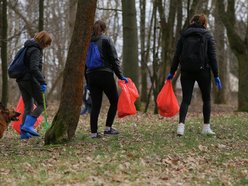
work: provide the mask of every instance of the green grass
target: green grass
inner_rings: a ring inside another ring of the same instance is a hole
[[[10,128],[5,134],[4,138],[0,140],[0,185],[21,185],[19,186],[43,185],[153,185],[248,185],[248,114],[244,113],[214,113],[211,119],[213,129],[217,135],[213,137],[207,136],[201,134],[202,114],[190,113],[187,118],[185,136],[181,137],[176,137],[177,117],[171,118],[163,118],[157,115],[143,114],[116,120],[114,127],[121,132],[119,136],[105,137],[101,139],[91,139],[89,136],[89,116],[81,116],[75,139],[69,143],[61,145],[44,146],[44,138],[37,138],[26,141],[20,141],[18,136]],[[105,118],[99,119],[99,131],[103,131]],[[39,128],[43,136],[43,131]]]

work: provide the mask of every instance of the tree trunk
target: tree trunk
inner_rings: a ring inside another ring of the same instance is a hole
[[[1,102],[5,105],[7,105],[8,101],[8,84],[7,67],[7,63],[8,65],[7,58],[8,60],[7,53],[7,34],[8,30],[7,17],[7,0],[2,0],[1,3],[1,24],[2,22],[1,29],[2,29],[1,34],[1,52],[2,70],[2,95]]]
[[[248,82],[247,84],[248,76],[248,62],[247,64],[248,58],[248,29],[246,24],[246,31],[245,38],[243,41],[241,37],[240,37],[235,29],[235,1],[233,0],[229,0],[228,2],[227,11],[224,10],[224,5],[223,1],[217,1],[219,14],[227,30],[227,34],[231,49],[232,49],[238,60],[239,66],[239,81],[238,102],[238,110],[248,112]]]
[[[43,30],[44,20],[44,0],[39,0],[39,19],[38,30],[41,31]]]
[[[156,104],[156,100],[158,93],[159,90],[158,85],[158,73],[157,73],[159,69],[159,63],[158,65],[159,60],[158,56],[159,40],[159,35],[158,37],[159,32],[157,30],[157,14],[158,8],[157,1],[154,1],[153,5],[154,7],[153,12],[154,17],[153,21],[154,23],[153,30],[153,45],[152,52],[153,56],[152,67],[153,69],[151,81],[151,87],[153,91],[154,103],[155,106]],[[154,108],[154,114],[156,114],[158,113],[158,109],[156,105]]]
[[[227,58],[225,58],[226,54],[225,47],[224,38],[225,32],[225,28],[221,20],[220,19],[217,6],[217,3],[214,4],[216,4],[215,13],[215,28],[216,48],[217,58],[219,69],[219,75],[222,83],[222,87],[221,91],[217,91],[217,89],[214,90],[216,90],[215,93],[214,103],[219,104],[226,104],[227,102],[228,95],[227,95],[229,91],[229,78],[228,80],[229,72],[229,66],[227,63]]]
[[[51,144],[60,143],[64,140],[70,140],[74,137],[77,126],[79,119],[82,99],[83,85],[83,76],[86,57],[87,52],[91,34],[95,14],[96,6],[96,0],[79,0],[77,6],[77,10],[75,23],[76,27],[74,27],[73,33],[66,63],[64,71],[64,75],[60,105],[58,111],[55,116],[50,129],[46,132],[45,137],[45,144]]]
[[[70,0],[69,3],[69,20],[68,22],[69,26],[69,30],[70,32],[68,33],[72,33],[73,31],[75,20],[75,18],[76,14],[75,14],[77,6],[77,0]],[[71,37],[71,34],[70,35]]]
[[[152,13],[150,21],[148,28],[149,28],[148,30],[146,46],[145,59],[146,63],[144,63],[146,70],[148,73],[150,79],[151,85],[150,90],[149,88],[149,92],[147,96],[146,107],[145,105],[144,113],[146,113],[148,109],[150,103],[150,99],[153,89],[153,76],[151,71],[147,63],[148,63],[151,52],[151,46],[150,48],[152,40],[151,37],[152,39],[152,33],[154,25],[153,24],[154,17],[156,12],[155,13],[156,6],[153,6],[152,11]],[[153,4],[155,3],[154,1]]]
[[[136,85],[137,86],[139,85],[138,76],[139,78],[138,67],[138,45],[137,26],[136,15],[135,0],[122,0],[122,6],[123,12],[122,10],[123,20],[123,67],[124,75],[130,77]]]
[[[157,78],[156,87],[155,91],[156,89],[157,92],[153,95],[156,95],[155,99],[163,86],[164,84],[165,78],[169,71],[169,67],[168,65],[171,60],[171,54],[173,42],[173,29],[175,21],[175,19],[177,4],[170,0],[169,5],[169,15],[167,20],[166,22],[165,9],[162,0],[157,0],[157,4],[160,18],[160,24],[161,28],[162,40],[160,41],[162,45],[161,48],[161,62],[159,67],[157,70],[161,76]],[[155,100],[155,106],[156,104],[156,98]]]
[[[167,23],[166,21],[164,8],[165,9],[162,4],[162,0],[158,0],[158,7],[160,18],[162,33],[162,55],[161,59],[162,63],[160,71],[161,77],[159,81],[159,89],[161,89],[164,83],[165,78],[169,71],[169,62],[172,61],[172,55],[171,57],[172,52],[173,40],[173,29],[175,22],[175,18],[177,6],[177,4],[172,2],[174,1],[172,0],[170,0],[169,11],[169,15]],[[165,71],[166,69],[166,73]]]
[[[141,100],[142,102],[146,102],[147,100],[147,72],[146,65],[147,67],[147,62],[145,59],[145,33],[146,29],[145,25],[146,11],[146,0],[140,0],[140,35],[140,42],[141,64]]]

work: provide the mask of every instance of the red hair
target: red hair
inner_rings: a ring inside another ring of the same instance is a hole
[[[204,26],[206,29],[207,27],[207,25],[208,23],[206,15],[202,14],[197,14],[193,16],[190,21],[191,24],[195,23],[199,25]]]
[[[49,47],[47,46],[51,45],[52,40],[51,36],[48,32],[44,31],[43,31],[36,33],[34,37],[34,38],[42,48]]]

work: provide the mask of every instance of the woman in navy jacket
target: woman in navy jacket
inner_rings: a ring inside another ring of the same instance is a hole
[[[37,119],[44,110],[43,106],[43,102],[42,93],[46,93],[46,82],[42,73],[42,61],[43,49],[51,45],[52,40],[50,35],[47,31],[42,31],[35,34],[34,38],[28,40],[24,43],[24,47],[28,48],[25,55],[25,65],[27,66],[28,70],[24,75],[16,80],[22,96],[24,103],[24,112],[22,120],[21,131],[21,139],[26,139],[35,136],[39,136],[39,133],[34,129],[34,125]],[[33,106],[34,102],[37,108],[33,109]]]

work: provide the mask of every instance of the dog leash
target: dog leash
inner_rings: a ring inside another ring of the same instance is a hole
[[[45,122],[45,126],[44,127],[46,131],[49,127],[49,124],[47,120],[47,109],[46,104],[45,93],[42,93],[43,100],[44,112]]]

